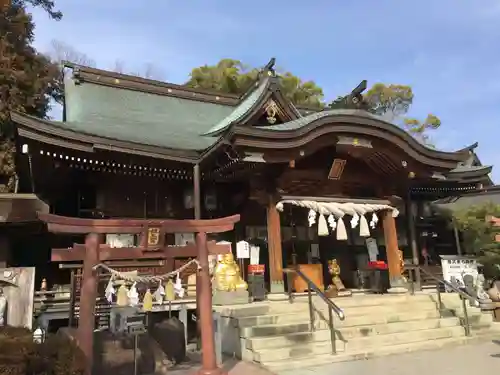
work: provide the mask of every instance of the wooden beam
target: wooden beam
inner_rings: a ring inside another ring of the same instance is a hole
[[[240,215],[235,215],[223,218],[206,220],[186,220],[164,219],[87,219],[68,217],[38,212],[38,219],[46,223],[50,232],[55,233],[61,233],[84,234],[90,233],[103,234],[135,234],[142,233],[149,228],[160,228],[165,233],[194,233],[198,232],[211,233],[221,233],[233,230],[234,226],[240,219]]]
[[[101,245],[99,256],[101,261],[140,259],[162,259],[182,257],[197,257],[197,248],[195,244],[190,244],[183,246],[167,246],[161,249],[151,251],[140,247],[122,248],[113,248],[108,245]],[[52,249],[51,257],[51,261],[56,262],[68,262],[81,261],[85,259],[85,245],[81,244],[74,244],[72,248],[63,249],[59,248]],[[231,250],[231,244],[218,244],[214,241],[207,242],[209,254],[216,255],[229,253]]]

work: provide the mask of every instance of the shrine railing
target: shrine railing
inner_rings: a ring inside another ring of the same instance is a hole
[[[464,329],[466,337],[471,335],[471,326],[467,306],[467,302],[480,304],[480,300],[449,282],[438,276],[433,274],[422,267],[414,265],[410,267],[407,267],[410,281],[411,293],[415,295],[415,280],[414,273],[418,271],[425,275],[436,282],[437,302],[437,307],[440,317],[443,318],[446,310],[442,300],[441,291],[442,293],[442,288],[451,290],[459,295],[461,300],[462,308],[464,316],[460,321]]]
[[[328,308],[328,325],[330,330],[330,334],[332,353],[336,355],[336,332],[333,313],[335,313],[341,321],[345,320],[345,316],[344,311],[329,298],[324,293],[316,284],[297,268],[287,268],[282,271],[287,274],[294,273],[305,281],[308,286],[308,300],[310,324],[310,331],[313,332],[316,330],[315,319],[316,321],[315,308],[312,299],[312,292],[315,292],[317,296],[325,302]],[[288,282],[288,291],[290,303],[293,303],[292,283]]]

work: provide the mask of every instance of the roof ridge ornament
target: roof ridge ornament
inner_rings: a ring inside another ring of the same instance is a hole
[[[369,110],[369,104],[364,98],[362,94],[367,88],[367,80],[362,80],[351,92],[351,93],[345,96],[340,96],[331,103],[330,104],[327,109],[358,109]]]
[[[261,69],[260,74],[265,76],[265,75],[269,76],[274,77],[276,76],[275,65],[276,62],[276,58],[272,57],[268,63]]]

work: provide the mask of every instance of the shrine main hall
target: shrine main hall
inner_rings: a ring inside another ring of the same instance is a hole
[[[258,259],[243,259],[241,265],[245,274],[248,262],[264,264],[267,292],[280,294],[285,290],[283,269],[291,264],[309,266],[315,281],[326,288],[328,281],[328,261],[336,258],[346,288],[360,287],[359,271],[370,261],[369,243],[379,259],[387,262],[392,287],[400,286],[402,275],[401,255],[407,263],[422,264],[422,248],[431,249],[436,256],[457,254],[453,233],[442,220],[430,220],[429,203],[437,199],[479,190],[490,185],[491,166],[483,166],[475,153],[477,144],[450,153],[427,147],[399,127],[366,110],[361,89],[357,89],[336,101],[335,107],[322,110],[296,107],[281,92],[279,82],[271,63],[261,70],[258,78],[245,94],[241,96],[195,89],[67,63],[65,68],[63,121],[53,121],[13,112],[11,118],[17,132],[18,151],[17,166],[19,176],[18,193],[34,194],[49,207],[50,213],[68,217],[97,218],[136,218],[209,219],[241,214],[241,219],[234,231],[215,236],[211,240],[231,242],[236,253],[236,243],[245,240],[258,250]],[[5,264],[20,264],[34,254],[33,247],[42,246],[19,235],[9,235],[8,250],[1,252]],[[177,234],[166,239],[170,245],[183,245],[190,235]],[[47,263],[40,254],[36,256],[42,268]],[[55,284],[57,276],[41,272]],[[163,268],[174,269],[175,264],[167,263]]]

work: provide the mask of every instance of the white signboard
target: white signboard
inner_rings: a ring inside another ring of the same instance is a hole
[[[106,244],[110,246],[112,248],[127,248],[134,247],[135,245],[135,236],[132,234],[106,234]]]
[[[175,245],[178,246],[184,246],[186,245],[195,243],[195,238],[194,233],[175,233]]]
[[[371,261],[377,261],[377,258],[379,254],[377,243],[377,239],[370,237],[365,239],[365,243],[368,251],[369,259]]]
[[[256,265],[260,264],[259,261],[260,251],[260,247],[256,246],[251,246],[250,249],[250,264],[252,265]]]
[[[454,255],[440,255],[441,259],[443,274],[443,279],[455,285],[464,286],[463,276],[467,275],[472,275],[475,281],[478,276],[477,262],[476,259],[470,257]]]
[[[236,245],[236,250],[237,258],[240,259],[246,259],[250,258],[250,245],[248,242],[244,241],[239,241]]]

